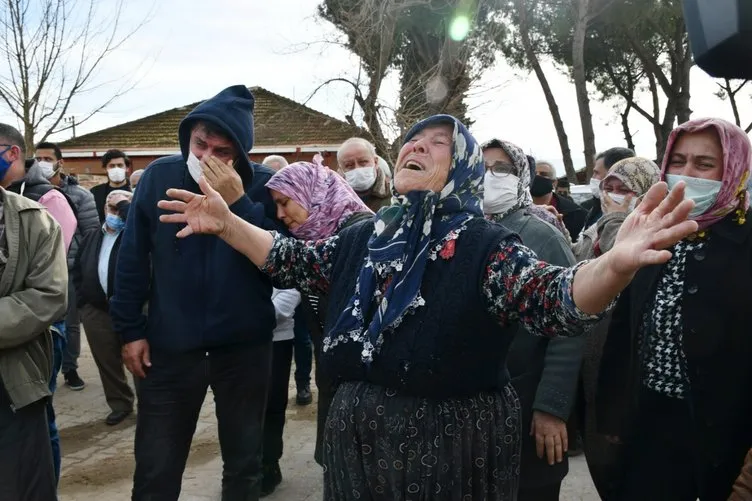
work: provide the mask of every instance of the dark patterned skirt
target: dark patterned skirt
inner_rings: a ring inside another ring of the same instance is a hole
[[[514,501],[517,497],[520,463],[521,426],[519,401],[510,384],[499,392],[483,392],[471,398],[438,400],[399,395],[396,391],[364,382],[347,382],[339,386],[328,414],[325,436],[324,501],[366,500],[381,501],[423,500],[462,501]]]

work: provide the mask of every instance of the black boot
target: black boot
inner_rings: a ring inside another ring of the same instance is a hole
[[[267,496],[274,492],[277,486],[281,483],[282,479],[281,471],[277,462],[263,465],[262,472],[263,476],[261,486],[261,497]]]
[[[306,384],[302,385],[298,385],[297,387],[296,404],[300,406],[308,405],[312,403],[312,396],[310,388],[310,384]]]

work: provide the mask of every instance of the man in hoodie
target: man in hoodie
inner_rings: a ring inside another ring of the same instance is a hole
[[[276,209],[265,185],[275,172],[250,161],[247,154],[253,146],[253,97],[245,86],[231,86],[195,108],[178,126],[181,154],[160,159],[145,170],[131,206],[120,246],[110,310],[115,330],[122,338],[125,365],[137,379],[138,412],[135,445],[136,466],[132,500],[176,501],[181,490],[181,481],[197,419],[209,385],[213,390],[224,469],[222,483],[222,501],[257,500],[260,493],[262,428],[271,367],[272,335],[276,323],[271,282],[248,259],[214,236],[202,236],[195,239],[178,239],[173,229],[159,223],[158,201],[165,199],[168,187],[200,192],[197,181],[202,175],[223,197],[233,212],[256,226],[272,230],[281,229],[275,218]],[[148,314],[143,312],[148,301]]]
[[[25,155],[23,137],[12,127],[0,123],[0,499],[20,501],[55,500],[56,484],[45,405],[51,396],[49,385],[53,360],[50,324],[64,315],[66,309],[67,275],[62,230],[47,212],[27,198],[6,191],[8,176],[23,167]]]
[[[74,176],[66,175],[63,171],[63,155],[56,143],[42,142],[36,146],[35,157],[41,169],[43,176],[54,186],[58,187],[73,203],[76,210],[77,228],[68,253],[68,264],[69,274],[73,266],[81,244],[86,234],[96,231],[100,228],[100,224],[93,196],[89,191],[79,185],[78,181]],[[76,302],[71,300],[68,305],[65,323],[66,327],[66,347],[63,354],[61,371],[64,377],[66,386],[75,391],[81,391],[86,385],[78,374],[78,359],[80,355],[80,319]],[[69,281],[69,298],[75,298],[75,292],[72,281]]]

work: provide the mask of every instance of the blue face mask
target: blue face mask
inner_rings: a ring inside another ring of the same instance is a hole
[[[6,160],[3,155],[13,147],[8,145],[0,154],[0,181],[1,183],[10,168],[11,163]]]
[[[669,189],[673,189],[679,181],[684,181],[686,185],[685,192],[685,199],[690,199],[695,202],[695,206],[689,215],[690,219],[698,217],[708,211],[716,201],[722,186],[721,181],[710,180],[679,175],[666,174],[666,179]]]
[[[108,214],[107,213],[105,221],[107,226],[114,231],[118,232],[122,231],[125,225],[125,221],[120,217],[116,215]]]

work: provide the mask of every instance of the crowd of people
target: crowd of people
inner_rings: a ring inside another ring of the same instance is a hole
[[[745,322],[752,305],[752,221],[749,208],[752,147],[745,131],[721,119],[694,119],[675,128],[659,163],[617,146],[597,155],[590,183],[593,199],[576,204],[552,164],[525,154],[523,149],[500,136],[482,144],[453,116],[426,117],[405,134],[393,170],[364,137],[345,140],[330,167],[319,154],[310,163],[273,155],[258,164],[250,160],[254,129],[254,97],[245,86],[232,86],[194,108],[179,125],[180,154],[161,158],[136,172],[124,151],[110,150],[101,158],[107,181],[87,191],[65,169],[61,148],[48,141],[27,152],[22,133],[0,123],[0,500],[54,501],[62,463],[53,400],[59,372],[71,391],[86,387],[78,372],[82,325],[100,376],[109,412],[105,423],[116,427],[136,410],[134,501],[177,501],[199,413],[209,387],[213,390],[223,466],[222,501],[254,500],[272,493],[282,481],[283,437],[293,358],[297,405],[317,404],[314,460],[321,466],[325,500],[441,500],[558,501],[572,450],[582,448],[597,494],[605,501],[752,501],[752,434],[749,427],[752,342]]]

